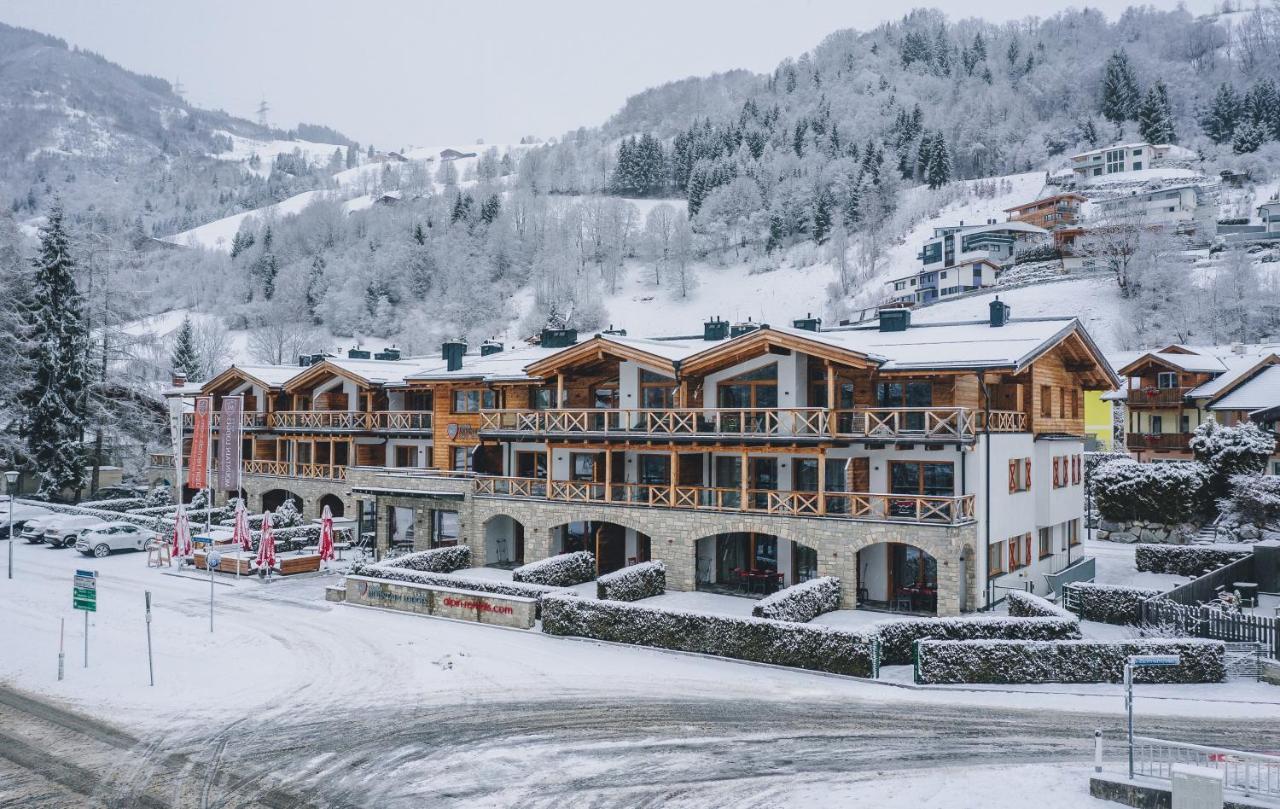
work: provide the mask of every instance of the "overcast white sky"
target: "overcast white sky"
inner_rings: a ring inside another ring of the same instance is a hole
[[[0,21],[54,34],[136,71],[183,82],[190,102],[252,118],[260,98],[272,105],[271,123],[288,128],[302,120],[334,126],[352,138],[384,148],[464,142],[511,142],[525,134],[558,135],[577,126],[601,124],[631,94],[666,81],[736,68],[768,72],[783,58],[801,54],[841,27],[865,29],[902,15],[903,5],[856,0],[543,0],[534,2],[407,0],[0,0]],[[999,22],[1083,4],[1050,0],[1030,5],[1022,0],[934,0],[953,20],[974,15]],[[1114,19],[1130,0],[1096,0],[1088,3]],[[1214,0],[1186,0],[1193,12],[1211,11]],[[1174,0],[1145,0],[1151,6],[1173,8]]]

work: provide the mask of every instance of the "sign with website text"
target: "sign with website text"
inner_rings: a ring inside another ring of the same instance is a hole
[[[207,488],[208,484],[206,469],[209,460],[212,398],[208,397],[196,397],[191,451],[187,485],[196,490]]]
[[[97,571],[77,570],[73,582],[73,608],[89,612],[96,612],[96,583]]]
[[[218,488],[223,491],[238,491],[241,486],[241,456],[243,451],[242,430],[243,396],[226,396],[222,402],[220,417],[220,434],[218,480]]]

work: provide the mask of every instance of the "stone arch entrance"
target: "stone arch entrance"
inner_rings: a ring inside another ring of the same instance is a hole
[[[882,542],[867,546],[858,551],[856,570],[857,579],[856,594],[858,605],[900,612],[909,612],[936,615],[938,611],[939,559],[915,545],[897,542]]]
[[[323,514],[323,510],[326,505],[330,508],[331,514],[335,518],[344,516],[345,508],[344,501],[337,495],[330,493],[320,497],[317,505],[319,514]]]
[[[509,515],[499,514],[491,517],[483,523],[484,557],[486,566],[508,569],[525,564],[525,525]]]
[[[278,488],[269,490],[263,493],[261,497],[261,502],[262,510],[274,512],[287,500],[291,500],[301,514],[304,506],[303,498],[295,493],[285,489]]]
[[[651,552],[651,539],[649,535],[634,528],[614,522],[593,520],[562,523],[550,529],[550,555],[586,550],[592,552],[596,558],[597,575],[602,575],[632,564],[649,560]]]
[[[705,536],[695,540],[695,581],[697,589],[724,592],[750,594],[765,594],[818,576],[819,553],[817,548],[766,532],[756,531],[732,531]]]

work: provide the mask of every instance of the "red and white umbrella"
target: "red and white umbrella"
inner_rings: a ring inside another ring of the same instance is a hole
[[[172,538],[172,555],[179,557],[188,557],[193,555],[193,547],[190,526],[184,507],[179,504],[175,520]]]
[[[258,552],[255,562],[257,567],[269,569],[274,568],[276,564],[276,559],[272,526],[272,515],[266,511],[263,516],[261,535]]]
[[[252,541],[247,510],[246,510],[242,501],[237,503],[234,519],[233,534],[233,543],[241,550],[247,551],[252,549]]]
[[[327,562],[335,558],[333,538],[333,519],[329,505],[325,505],[322,513],[319,543],[319,554],[322,562]]]

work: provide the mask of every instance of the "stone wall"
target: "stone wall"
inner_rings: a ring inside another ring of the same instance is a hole
[[[1187,544],[1195,537],[1199,527],[1191,523],[1170,525],[1161,523],[1137,520],[1133,521],[1113,521],[1103,518],[1098,520],[1097,539],[1130,544],[1137,543],[1168,544]]]
[[[260,475],[243,475],[242,486],[246,494],[248,509],[253,513],[261,513],[263,509],[263,495],[273,490],[280,489],[296,494],[303,501],[302,515],[305,520],[318,519],[321,515],[322,507],[320,503],[321,498],[327,495],[333,495],[342,500],[344,508],[344,516],[354,518],[356,514],[355,500],[351,495],[349,484],[341,481],[299,478],[289,478]]]

